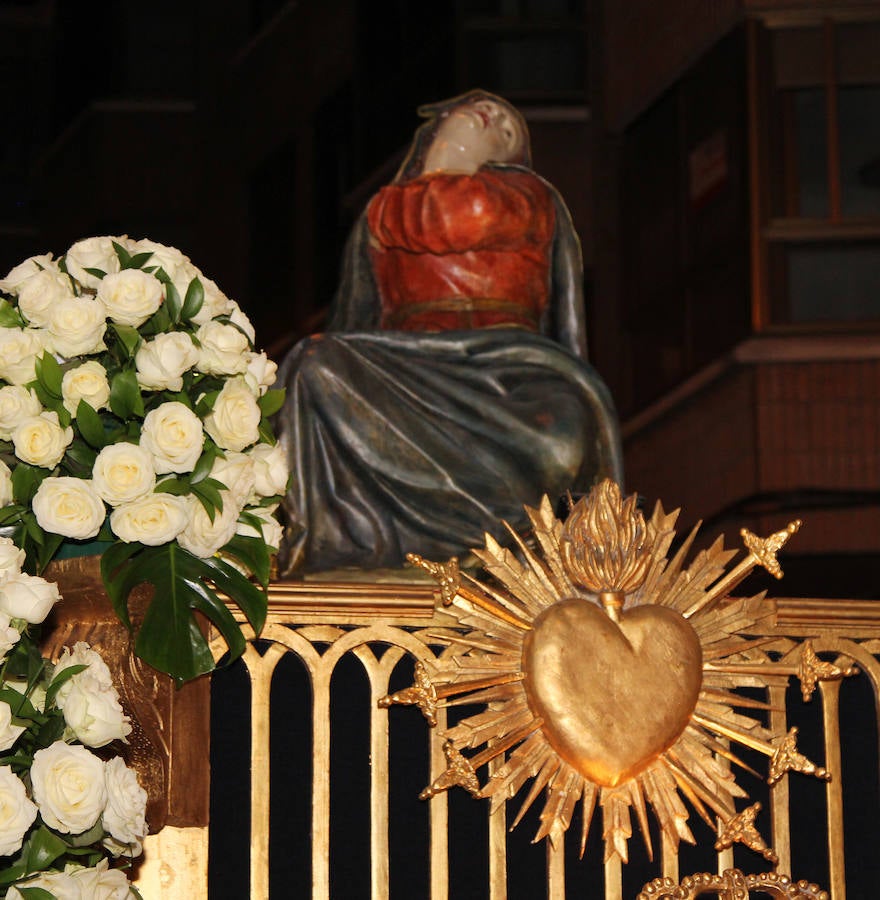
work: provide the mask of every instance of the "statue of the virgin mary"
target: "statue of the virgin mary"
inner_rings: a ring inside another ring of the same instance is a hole
[[[420,110],[426,118],[395,180],[375,195],[349,238],[342,276],[326,332],[301,341],[285,358],[277,381],[289,391],[278,424],[294,478],[285,503],[287,522],[281,572],[398,567],[410,551],[440,561],[480,544],[487,529],[503,540],[498,520],[525,527],[523,504],[585,491],[599,478],[622,479],[619,431],[609,391],[587,361],[580,247],[566,208],[554,188],[531,170],[528,134],[524,118],[504,100],[479,90]]]

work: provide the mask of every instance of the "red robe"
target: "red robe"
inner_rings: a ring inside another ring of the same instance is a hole
[[[537,332],[549,295],[549,258],[555,223],[554,203],[548,187],[538,178],[527,171],[483,169],[472,175],[440,173],[423,176],[403,184],[385,186],[370,202],[367,213],[371,240],[371,256],[381,299],[381,327],[386,330],[435,331],[498,327],[521,327]]]

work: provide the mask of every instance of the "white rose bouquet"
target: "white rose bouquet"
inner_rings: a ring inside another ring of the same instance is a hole
[[[59,598],[56,585],[18,571],[25,554],[7,538],[0,538],[0,897],[24,900],[71,896],[82,897],[105,896],[131,900],[140,896],[126,875],[132,859],[141,854],[147,830],[145,815],[148,796],[122,758],[109,752],[114,741],[124,740],[132,729],[102,657],[82,642],[64,650],[55,666],[40,655],[33,633]],[[21,577],[32,579],[23,589]]]
[[[283,393],[272,389],[276,365],[254,346],[254,331],[244,312],[178,250],[145,240],[97,237],[75,243],[59,260],[48,254],[28,258],[0,280],[0,526],[25,553],[24,569],[35,577],[54,557],[100,552],[103,584],[121,620],[131,628],[128,603],[132,589],[145,582],[154,586],[152,602],[136,635],[135,653],[181,682],[212,670],[215,662],[194,615],[208,617],[226,639],[232,660],[245,649],[241,629],[220,595],[236,603],[256,633],[263,627],[271,554],[281,535],[273,514],[286,488],[287,472],[269,421],[283,403]]]

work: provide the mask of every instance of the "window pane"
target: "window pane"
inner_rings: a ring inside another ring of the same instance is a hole
[[[866,243],[853,245],[812,245],[786,248],[786,265],[791,322],[880,320],[880,244]]]
[[[468,44],[469,55],[469,71],[471,82],[497,92],[584,92],[586,83],[585,66],[585,42],[580,32],[569,31],[540,35],[529,34],[501,38],[496,32],[474,32]]]
[[[795,130],[797,179],[799,202],[799,212],[800,216],[823,218],[829,215],[828,198],[826,120],[826,101],[824,89],[810,88],[793,91]]]
[[[844,216],[875,216],[880,214],[880,86],[841,87],[838,99],[839,112],[842,210]]]

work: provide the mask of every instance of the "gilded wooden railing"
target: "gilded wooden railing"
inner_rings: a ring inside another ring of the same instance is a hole
[[[362,584],[281,582],[271,586],[269,618],[258,648],[251,643],[244,657],[250,688],[251,767],[249,884],[251,898],[268,898],[272,861],[269,854],[271,785],[298,774],[271,768],[268,748],[273,719],[272,696],[273,674],[285,654],[295,654],[306,668],[312,691],[312,708],[297,713],[307,725],[304,740],[311,740],[312,783],[302,788],[311,792],[311,885],[314,900],[334,897],[331,881],[331,772],[330,682],[338,662],[350,654],[361,663],[369,684],[370,796],[351,801],[369,803],[370,897],[374,900],[389,898],[389,873],[397,863],[389,847],[389,716],[418,715],[415,710],[381,708],[378,701],[389,692],[390,675],[405,656],[429,664],[448,651],[436,637],[454,624],[438,604],[438,590],[432,583]],[[768,598],[764,629],[766,672],[754,679],[755,688],[771,704],[769,727],[784,733],[791,723],[786,706],[788,686],[800,683],[806,692],[812,677],[802,671],[803,647],[808,641],[820,661],[835,663],[844,670],[854,665],[870,684],[874,707],[864,710],[861,726],[873,741],[880,719],[880,603],[864,601]],[[826,819],[809,825],[827,832],[828,885],[832,900],[844,900],[846,888],[845,816],[841,772],[844,739],[839,720],[839,698],[850,679],[817,677],[812,684],[821,707],[823,757],[816,760],[834,775],[825,787]],[[428,801],[430,844],[424,854],[431,900],[462,896],[450,888],[449,798],[445,792]],[[771,830],[763,836],[779,857],[775,872],[798,877],[798,858],[792,858],[792,824],[800,813],[789,807],[790,779],[799,775],[785,775],[769,794]],[[508,821],[503,804],[488,822],[488,867],[484,895],[494,900],[516,895],[515,885],[508,885]],[[547,896],[556,900],[566,897],[566,880],[572,883],[573,868],[587,863],[548,845],[546,860]],[[586,894],[580,889],[576,895],[614,899],[636,894],[625,886],[621,860],[613,855]],[[666,896],[661,889],[694,874],[683,869],[678,856],[664,841],[655,871],[656,880],[645,896]],[[765,872],[772,867],[756,853],[723,849],[714,854],[714,872],[747,868],[753,873]],[[429,747],[431,781],[446,768],[442,745],[432,732]],[[775,876],[775,890],[794,890],[787,880]],[[706,827],[696,836],[711,847],[713,837]],[[447,708],[439,708],[437,731],[445,727]],[[530,852],[543,859],[542,849],[534,846]],[[864,848],[850,847],[851,860]],[[713,889],[716,895],[727,896],[724,887]]]

